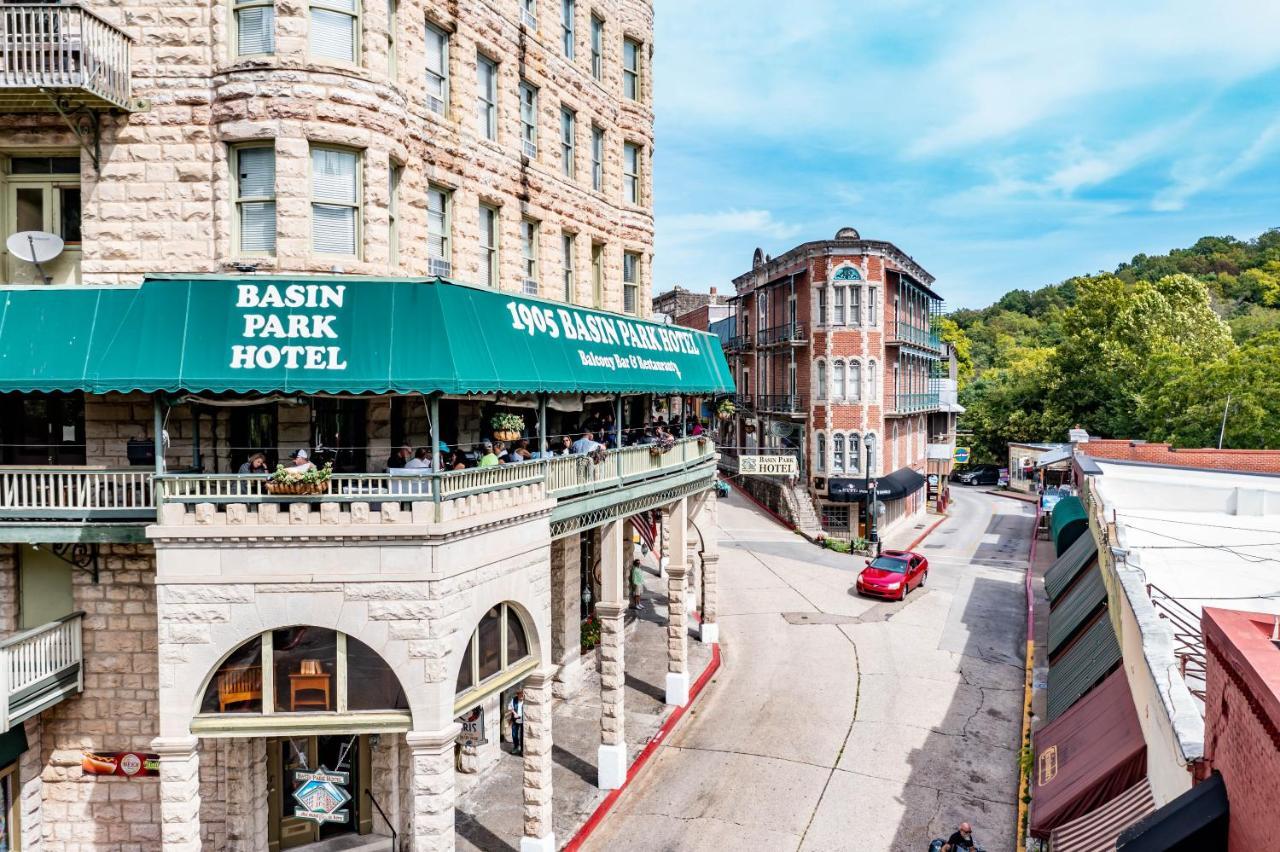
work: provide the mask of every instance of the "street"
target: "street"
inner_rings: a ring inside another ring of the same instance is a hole
[[[736,493],[720,502],[722,668],[694,708],[587,844],[586,849],[719,850],[926,850],[932,837],[947,836],[962,819],[974,823],[975,837],[989,852],[1011,848],[1016,817],[1017,753],[1023,692],[1024,604],[1023,581],[1032,524],[1028,505],[956,486],[950,517],[915,548],[931,560],[927,583],[899,604],[860,598],[851,590],[863,559],[821,550],[779,525]],[[885,545],[903,547],[923,531],[908,528]]]

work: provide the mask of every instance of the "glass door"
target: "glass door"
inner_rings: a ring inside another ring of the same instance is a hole
[[[315,736],[297,736],[268,740],[268,785],[270,826],[268,844],[270,852],[292,849],[342,834],[367,834],[372,830],[371,811],[368,805],[370,762],[368,738],[358,733]],[[309,782],[303,775],[322,767],[334,774],[345,774],[347,782],[334,786],[350,798],[340,802],[324,791],[313,802],[316,809],[326,809],[330,800],[338,805],[335,809],[343,818],[321,822],[297,816],[296,812],[303,807],[294,794]]]

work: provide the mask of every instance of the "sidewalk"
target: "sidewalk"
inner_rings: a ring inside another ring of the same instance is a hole
[[[553,706],[553,825],[558,847],[569,841],[609,793],[596,787],[597,751],[600,739],[600,685],[596,656],[592,655],[579,693],[569,701],[556,701]],[[626,713],[625,726],[630,764],[676,708],[664,704],[667,660],[665,581],[660,581],[652,564],[646,564],[648,589],[638,616],[626,629]],[[457,775],[459,794],[456,822],[456,850],[517,851],[523,831],[522,759],[509,754],[510,746],[504,742],[498,764],[478,776]],[[692,682],[707,668],[712,658],[711,647],[700,643],[691,632],[689,643],[689,669]],[[696,630],[696,622],[690,618],[691,631]]]

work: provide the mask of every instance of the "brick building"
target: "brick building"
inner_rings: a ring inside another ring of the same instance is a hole
[[[954,437],[954,380],[946,370],[945,347],[931,326],[943,303],[932,287],[934,277],[892,243],[862,239],[856,230],[844,227],[832,240],[808,242],[770,259],[757,249],[751,270],[735,279],[736,335],[725,345],[738,387],[738,412],[728,444],[744,452],[781,451],[796,454],[801,472],[799,493],[779,493],[773,503],[788,514],[806,516],[805,499],[815,501],[823,532],[837,536],[866,535],[865,507],[869,481],[876,481],[881,529],[922,512],[933,486],[925,487],[932,456],[949,465]]]
[[[652,313],[665,315],[677,324],[686,324],[681,320],[704,308],[715,308],[727,311],[728,299],[718,294],[716,288],[712,287],[708,293],[700,293],[675,285],[672,289],[655,295],[652,300]],[[717,311],[713,319],[721,319],[725,315]],[[706,330],[704,325],[700,330]]]

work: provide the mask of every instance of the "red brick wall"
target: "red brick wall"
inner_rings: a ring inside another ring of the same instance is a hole
[[[1184,449],[1172,448],[1168,443],[1144,443],[1123,439],[1091,439],[1085,444],[1079,445],[1082,452],[1093,458],[1137,461],[1176,466],[1280,474],[1280,450],[1220,450],[1211,448],[1195,449]]]

